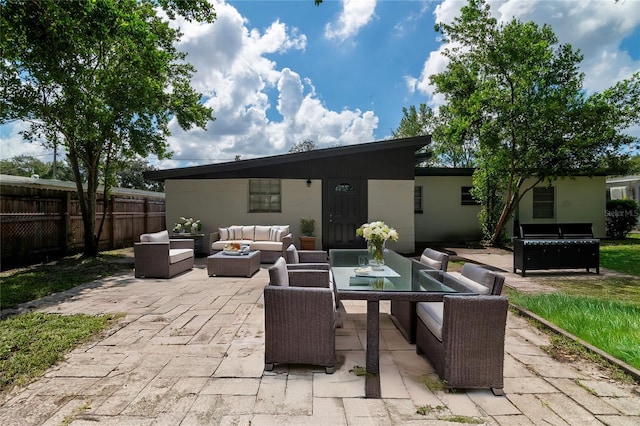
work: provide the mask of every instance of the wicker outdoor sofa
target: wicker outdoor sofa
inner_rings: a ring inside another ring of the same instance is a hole
[[[223,250],[226,245],[231,244],[248,245],[252,251],[260,250],[261,258],[261,263],[273,263],[280,257],[284,257],[286,248],[294,241],[288,225],[234,225],[229,227],[224,227],[218,228],[218,231],[210,234],[210,254],[214,254]]]

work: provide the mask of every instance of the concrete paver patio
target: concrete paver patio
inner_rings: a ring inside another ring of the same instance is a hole
[[[437,378],[427,360],[415,354],[415,346],[407,343],[389,319],[389,305],[381,302],[380,360],[382,400],[364,399],[364,378],[349,371],[365,364],[366,304],[346,300],[343,327],[336,330],[338,367],[334,375],[325,374],[324,369],[305,366],[278,366],[271,372],[264,372],[263,288],[269,279],[265,264],[252,278],[207,277],[205,259],[198,259],[194,270],[169,280],[135,279],[132,273],[108,278],[41,300],[37,310],[65,314],[125,313],[124,318],[103,336],[72,351],[63,361],[27,387],[14,390],[0,401],[0,425],[8,425],[254,425],[392,425],[399,424],[434,425],[476,423],[491,425],[640,425],[640,387],[615,383],[589,362],[562,363],[551,358],[539,347],[549,344],[548,338],[524,319],[509,313],[505,351],[505,397],[494,397],[489,389],[451,392],[429,389],[426,384]],[[512,274],[504,274],[517,285],[525,286],[526,280]]]

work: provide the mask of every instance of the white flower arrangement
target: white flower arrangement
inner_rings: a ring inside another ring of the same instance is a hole
[[[366,223],[360,226],[356,231],[356,235],[361,236],[368,242],[368,249],[372,259],[370,262],[379,265],[384,264],[384,245],[387,240],[397,241],[399,236],[399,235],[395,229],[390,227],[381,221],[375,221],[370,223]]]
[[[200,220],[195,220],[191,218],[180,217],[178,222],[174,223],[173,232],[178,233],[185,232],[190,233],[194,233],[202,229],[202,225]]]
[[[373,221],[375,222],[366,223],[360,226],[356,231],[356,235],[361,236],[370,243],[381,243],[387,240],[398,241],[399,235],[395,229],[390,227],[381,221]]]

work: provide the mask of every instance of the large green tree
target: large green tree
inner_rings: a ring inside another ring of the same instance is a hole
[[[550,26],[515,20],[499,24],[491,15],[489,6],[482,0],[470,0],[453,23],[437,23],[436,28],[450,46],[443,51],[449,62],[446,70],[430,77],[438,93],[445,95],[447,120],[450,130],[448,141],[456,145],[468,140],[474,145],[477,169],[474,178],[474,195],[483,205],[482,220],[487,244],[498,244],[505,226],[524,194],[534,186],[561,176],[570,176],[578,173],[589,175],[606,169],[611,164],[618,164],[618,151],[638,143],[637,139],[623,133],[626,128],[640,121],[640,72],[601,93],[586,96],[583,86],[583,75],[577,70],[583,56],[569,45],[560,45]]]
[[[0,160],[0,173],[16,176],[28,177],[36,175],[40,178],[47,179],[55,179],[65,181],[73,181],[73,174],[69,166],[64,162],[57,161],[54,168],[54,163],[46,163],[32,156],[20,155],[12,158]]]
[[[317,148],[315,143],[314,141],[309,139],[306,139],[299,142],[293,144],[289,151],[289,153],[297,153],[315,150]]]
[[[473,149],[463,139],[461,143],[450,143],[457,136],[453,134],[452,129],[448,122],[448,118],[444,106],[437,112],[422,102],[417,109],[413,104],[409,108],[403,107],[403,116],[397,129],[391,133],[394,138],[402,138],[426,135],[432,135],[432,141],[430,147],[423,149],[431,155],[425,162],[425,166],[460,167],[473,167]],[[464,139],[464,134],[460,135]]]
[[[99,181],[103,179],[106,200],[118,163],[127,158],[152,154],[164,159],[170,155],[166,139],[169,134],[168,123],[175,117],[181,127],[187,129],[195,125],[205,128],[213,112],[201,104],[201,96],[190,87],[190,79],[195,69],[185,61],[185,54],[176,50],[175,45],[182,33],[170,26],[170,20],[181,14],[185,19],[212,22],[215,18],[214,10],[207,0],[1,0],[0,5],[0,50],[2,57],[0,64],[0,123],[21,120],[30,122],[30,128],[23,133],[24,137],[64,147],[74,175],[84,224],[84,255],[96,256],[103,221],[96,223],[96,204]]]

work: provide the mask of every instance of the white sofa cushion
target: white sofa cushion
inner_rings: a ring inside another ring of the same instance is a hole
[[[238,240],[242,239],[242,226],[237,225],[233,225],[228,228],[229,232],[229,240]]]
[[[440,341],[442,341],[442,332],[443,316],[444,302],[421,302],[416,304],[416,311],[417,315],[436,338]]]
[[[151,233],[143,234],[140,237],[140,242],[169,242],[169,235],[167,230],[163,230],[165,231],[160,231],[155,233]]]
[[[186,259],[192,258],[194,255],[194,249],[169,249],[169,264],[173,264]]]
[[[271,226],[270,226],[259,225],[255,226],[255,236],[254,240],[257,241],[268,241],[269,239],[270,232],[271,228]]]
[[[229,240],[229,232],[228,228],[224,227],[226,228],[218,228],[218,231],[219,239],[224,241],[225,240]]]
[[[277,251],[282,251],[282,242],[270,241],[254,241],[249,244],[251,250]]]
[[[255,226],[251,225],[252,226],[243,226],[242,229],[242,237],[240,237],[244,240],[255,240]]]

